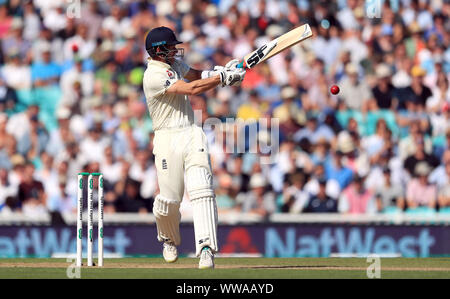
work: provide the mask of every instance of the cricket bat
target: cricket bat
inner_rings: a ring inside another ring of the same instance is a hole
[[[304,24],[282,35],[266,44],[263,45],[254,51],[246,55],[242,61],[236,66],[239,68],[244,68],[249,69],[260,63],[281,52],[312,36],[312,32],[310,27],[308,24]]]

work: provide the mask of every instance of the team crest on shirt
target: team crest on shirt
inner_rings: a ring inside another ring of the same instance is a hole
[[[175,75],[172,71],[168,70],[167,69],[167,73],[170,79],[176,78],[175,77]]]

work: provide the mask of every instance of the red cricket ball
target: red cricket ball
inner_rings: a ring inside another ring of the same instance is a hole
[[[332,87],[331,85],[330,92],[334,95],[338,94],[340,90],[338,86],[337,85],[333,85]]]
[[[76,51],[77,53],[79,49],[77,44],[73,44],[72,47],[72,51],[76,53]]]

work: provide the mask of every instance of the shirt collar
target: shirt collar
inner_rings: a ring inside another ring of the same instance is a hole
[[[170,65],[164,62],[159,61],[151,59],[152,58],[148,58],[148,65],[155,65],[163,67],[170,69],[171,67]]]

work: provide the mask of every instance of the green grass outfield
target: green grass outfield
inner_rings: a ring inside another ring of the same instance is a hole
[[[180,258],[176,263],[170,264],[165,263],[162,258],[121,258],[119,259],[105,259],[104,268],[83,266],[80,270],[81,278],[108,278],[183,279],[272,279],[277,278],[281,279],[324,278],[330,279],[339,278],[355,278],[362,279],[367,278],[367,268],[370,264],[363,258],[216,258],[216,269],[201,270],[197,269],[199,259],[193,258]],[[450,258],[381,258],[381,278],[398,278],[402,279],[423,278],[450,278]],[[29,258],[25,259],[0,259],[0,279],[15,278],[59,278],[67,278],[67,273],[75,269],[68,267],[72,264],[65,259],[52,259]]]

